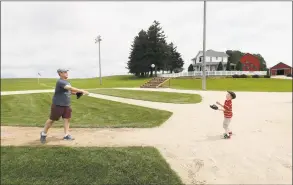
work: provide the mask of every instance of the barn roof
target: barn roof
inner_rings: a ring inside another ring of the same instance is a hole
[[[271,68],[275,68],[277,66],[281,64],[284,66],[289,67],[287,68],[292,68],[292,67],[282,62],[279,62],[279,63],[271,67]]]

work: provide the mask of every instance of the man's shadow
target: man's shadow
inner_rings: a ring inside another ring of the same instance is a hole
[[[50,136],[52,137],[47,137],[46,139],[46,143],[44,144],[47,144],[51,142],[57,141],[61,141],[62,139],[62,138],[55,136]],[[43,145],[40,141],[40,139],[36,139],[36,140],[31,141],[26,144],[28,145]]]

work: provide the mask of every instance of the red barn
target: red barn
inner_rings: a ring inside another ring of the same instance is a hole
[[[292,67],[291,67],[288,65],[281,62],[279,63],[274,66],[270,68],[270,74],[273,75],[285,75],[292,74]]]
[[[240,61],[242,64],[242,71],[260,71],[260,62],[258,58],[248,53],[246,54],[242,57],[241,57]]]

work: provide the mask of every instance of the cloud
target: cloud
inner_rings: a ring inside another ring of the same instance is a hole
[[[1,44],[2,48],[1,77],[34,77],[38,71],[42,71],[46,77],[55,77],[57,67],[68,67],[72,69],[71,77],[88,77],[98,76],[98,46],[94,42],[95,37],[100,34],[102,38],[101,47],[102,71],[103,75],[118,74],[126,74],[127,70],[125,68],[133,39],[141,29],[147,30],[154,20],[158,20],[166,33],[168,42],[173,42],[184,59],[186,69],[197,52],[202,49],[203,23],[203,2],[97,2],[89,1],[85,2],[2,2],[1,13]],[[232,49],[262,54],[270,67],[281,61],[290,65],[292,61],[292,2],[207,2],[207,49],[222,51]]]

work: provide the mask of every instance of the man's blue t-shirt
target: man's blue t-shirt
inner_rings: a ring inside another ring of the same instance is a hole
[[[59,79],[56,84],[55,91],[52,102],[53,102],[54,105],[63,106],[70,106],[71,101],[70,97],[71,95],[71,91],[63,88],[67,85],[71,85],[70,84],[68,81],[61,79]]]

